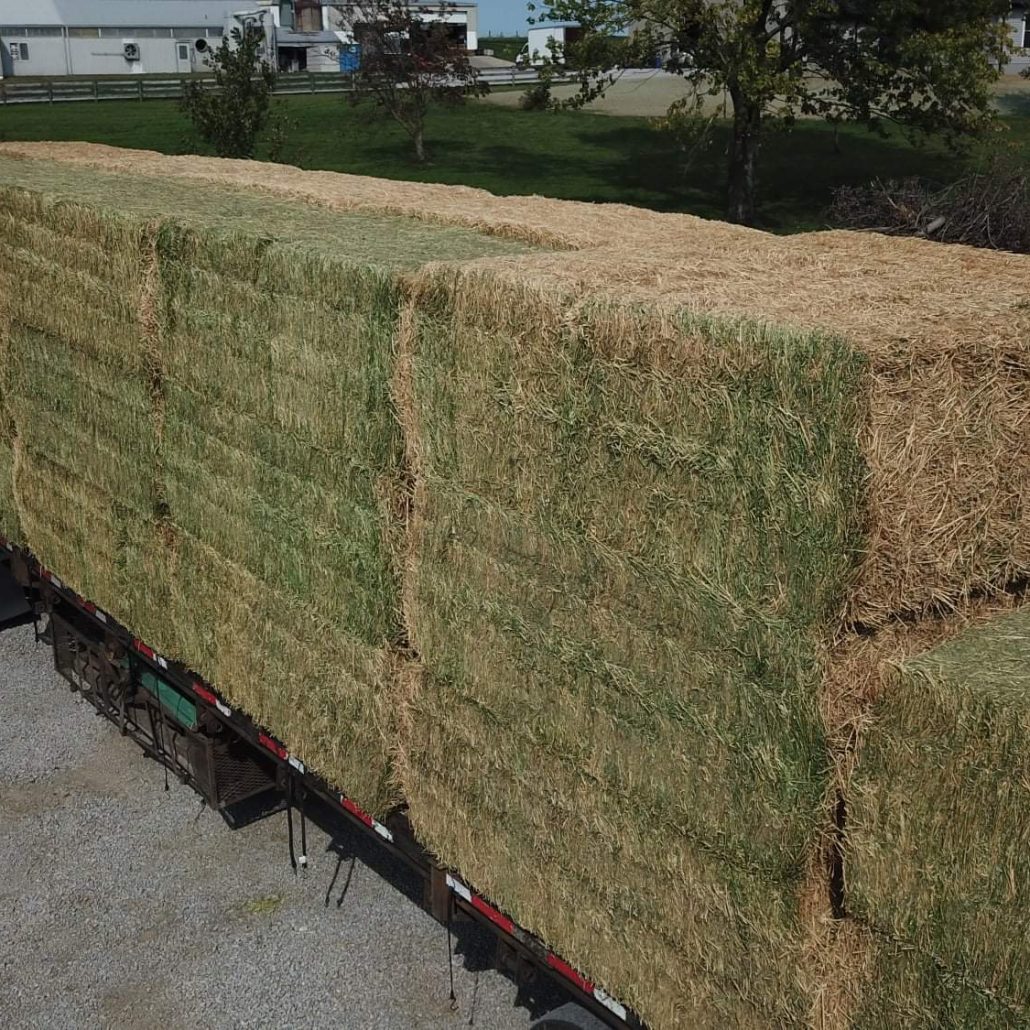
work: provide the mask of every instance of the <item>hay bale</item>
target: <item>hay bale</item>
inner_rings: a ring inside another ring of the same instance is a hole
[[[796,1025],[809,1008],[799,978],[804,876],[824,819],[828,769],[817,705],[820,633],[840,603],[859,529],[862,475],[857,443],[864,364],[851,348],[829,335],[786,333],[754,325],[585,306],[569,313],[570,299],[513,288],[488,276],[439,273],[416,298],[412,402],[401,416],[418,456],[418,539],[406,628],[429,673],[415,703],[403,786],[416,827],[430,846],[660,1026]]]
[[[915,1026],[920,1013],[944,1024],[949,1012],[957,1017],[951,1025],[1025,1025],[1030,1019],[1030,978],[1027,974],[1027,942],[1030,938],[1030,868],[1026,860],[1030,837],[1026,817],[1030,764],[1030,610],[1024,609],[994,619],[900,665],[873,710],[850,791],[847,852],[849,909],[873,928],[881,942],[876,984],[870,991],[867,1025],[896,1004]]]

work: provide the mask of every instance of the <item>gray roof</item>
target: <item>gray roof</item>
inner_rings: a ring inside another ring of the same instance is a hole
[[[243,0],[32,0],[31,4],[22,0],[0,0],[0,25],[15,26],[67,26],[100,27],[108,26],[148,28],[166,27],[221,26],[228,13],[257,8],[260,4]]]

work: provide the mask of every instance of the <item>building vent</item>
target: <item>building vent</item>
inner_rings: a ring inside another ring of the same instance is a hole
[[[123,45],[123,52],[125,60],[131,62],[138,62],[140,59],[140,49],[138,44],[130,42]]]

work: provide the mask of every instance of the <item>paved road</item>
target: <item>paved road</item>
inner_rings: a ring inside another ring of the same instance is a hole
[[[30,626],[0,637],[0,1028],[30,1028],[262,1028],[432,1030],[473,1026],[488,1030],[522,1030],[532,1021],[526,1007],[516,1007],[516,986],[488,967],[488,947],[473,927],[455,946],[456,1012],[449,1003],[446,932],[397,889],[415,887],[396,864],[379,865],[363,839],[340,825],[332,837],[309,824],[310,870],[296,878],[289,868],[284,816],[279,814],[235,832],[178,782],[165,794],[162,770],[80,700],[52,670],[50,649],[35,646]]]

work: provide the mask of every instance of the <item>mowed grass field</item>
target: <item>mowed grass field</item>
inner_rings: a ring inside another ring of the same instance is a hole
[[[595,202],[621,202],[666,211],[682,211],[715,218],[722,217],[726,129],[720,125],[707,147],[688,160],[681,144],[647,117],[583,112],[527,112],[485,101],[431,113],[427,124],[431,163],[421,167],[411,159],[408,139],[395,123],[375,116],[371,106],[353,106],[342,96],[280,97],[276,106],[293,123],[281,160],[303,167],[393,178],[478,186],[498,194],[533,194]],[[947,182],[983,151],[979,146],[959,157],[935,143],[915,147],[898,133],[879,138],[859,129],[842,129],[836,144],[831,130],[820,122],[804,122],[790,132],[770,131],[761,164],[761,225],[777,232],[822,228],[833,187],[885,177],[920,175]],[[0,140],[83,140],[171,153],[202,152],[174,101],[39,105],[0,108]],[[1030,158],[1030,94],[1016,93],[1002,98],[1002,142]]]

